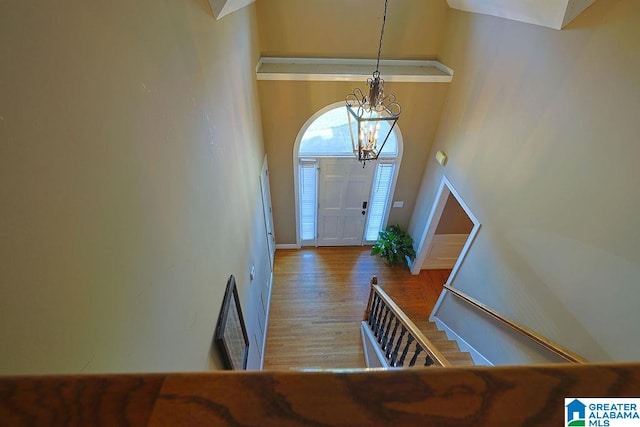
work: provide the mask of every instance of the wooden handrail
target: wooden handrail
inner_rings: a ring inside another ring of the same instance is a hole
[[[419,329],[406,315],[398,305],[393,300],[381,287],[377,285],[377,278],[374,276],[371,281],[371,290],[367,307],[365,311],[365,315],[364,320],[367,320],[372,307],[373,298],[376,293],[383,302],[395,316],[396,319],[405,327],[407,331],[427,354],[431,357],[435,365],[443,367],[451,367],[452,365],[446,358],[424,334]]]
[[[525,326],[504,316],[482,303],[460,291],[445,284],[443,288],[460,299],[472,305],[492,317],[520,333],[569,362],[580,364],[588,363],[588,360],[566,348],[545,337]]]
[[[563,426],[566,410],[563,397],[576,396],[627,397],[640,395],[640,363],[629,364],[606,364],[482,367],[459,368],[301,372],[221,372],[182,374],[151,374],[9,377],[0,377],[0,426],[40,425],[53,426],[71,425],[86,426],[201,426],[234,425],[285,426],[367,426],[378,425],[409,426],[501,426],[514,425]]]

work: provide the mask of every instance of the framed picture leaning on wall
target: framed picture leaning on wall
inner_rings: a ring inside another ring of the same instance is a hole
[[[232,274],[228,280],[224,297],[220,312],[218,318],[214,336],[214,345],[221,356],[226,369],[233,370],[246,370],[249,346],[249,342],[243,317],[239,298],[234,276]]]

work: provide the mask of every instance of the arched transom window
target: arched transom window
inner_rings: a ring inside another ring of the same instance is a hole
[[[318,117],[308,126],[301,139],[299,149],[299,156],[330,156],[335,157],[350,156],[354,156],[353,147],[349,130],[349,123],[346,109],[343,105],[329,110],[323,113]],[[398,156],[398,145],[397,136],[394,131],[387,140],[381,151],[381,157],[392,158]],[[388,133],[390,124],[383,121],[380,125],[379,135],[385,135]]]

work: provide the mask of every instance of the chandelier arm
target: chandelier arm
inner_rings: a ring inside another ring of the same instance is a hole
[[[379,111],[385,110],[389,115],[394,116],[399,116],[401,112],[401,108],[400,104],[396,100],[395,95],[391,94],[386,96],[381,100],[380,105]]]
[[[400,104],[394,101],[387,105],[387,109],[392,116],[399,117],[401,113],[401,108]]]

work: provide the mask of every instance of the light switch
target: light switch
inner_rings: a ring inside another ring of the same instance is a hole
[[[439,150],[436,154],[436,159],[439,164],[443,166],[444,166],[447,160],[447,158],[446,154]]]
[[[400,208],[404,206],[404,202],[402,201],[394,201],[393,203],[393,207],[395,208],[397,208],[395,207]]]

